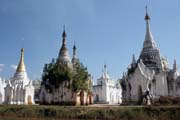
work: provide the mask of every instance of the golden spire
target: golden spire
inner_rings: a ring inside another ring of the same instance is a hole
[[[24,62],[24,48],[22,48],[21,51],[21,55],[20,59],[16,72],[25,72],[26,70]]]

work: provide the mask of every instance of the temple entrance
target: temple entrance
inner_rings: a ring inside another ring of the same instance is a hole
[[[10,96],[7,96],[5,99],[4,103],[9,104],[11,103],[10,98]]]
[[[42,103],[40,104],[46,104],[45,93],[43,91],[42,96]]]
[[[110,97],[110,102],[113,103],[114,101],[114,97],[113,92],[111,92]]]
[[[96,94],[96,102],[99,102],[99,96],[100,95]]]
[[[89,95],[89,104],[93,104],[92,97],[92,95]]]
[[[143,96],[143,94],[142,87],[139,85],[137,93],[138,93],[138,104],[142,104]]]
[[[82,90],[80,93],[80,104],[83,105],[84,105],[84,92]]]
[[[27,101],[30,106],[32,103],[32,97],[30,95],[27,97]]]
[[[118,96],[118,100],[117,101],[119,105],[121,102],[120,96]]]

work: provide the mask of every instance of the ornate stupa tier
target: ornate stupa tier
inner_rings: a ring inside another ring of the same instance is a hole
[[[143,47],[144,51],[146,49],[157,49],[156,44],[154,40],[153,36],[150,29],[150,25],[149,20],[150,22],[150,16],[148,14],[147,9],[147,5],[146,8],[146,13],[145,17],[146,25],[146,33],[144,42]]]
[[[59,56],[58,59],[60,62],[70,62],[71,61],[70,58],[68,50],[66,46],[62,46],[60,50]]]
[[[75,44],[74,43],[73,50],[73,55],[72,60],[72,64],[75,65],[80,62],[79,61],[79,60],[76,55],[76,51],[77,49]]]
[[[20,84],[27,85],[29,83],[29,79],[26,72],[26,68],[24,62],[24,48],[22,48],[21,51],[21,55],[19,63],[13,78],[12,79],[12,84]]]
[[[138,61],[140,61],[141,58],[143,62],[146,66],[147,67],[151,69],[158,70],[158,69],[162,69],[161,60],[159,49],[157,47],[152,34],[150,29],[150,25],[149,20],[150,22],[150,15],[149,17],[147,10],[147,6],[146,9],[146,13],[145,17],[146,25],[146,33],[144,42],[142,51],[141,52],[140,56]]]
[[[70,67],[72,66],[70,56],[68,50],[66,46],[66,36],[67,36],[65,31],[65,27],[62,35],[63,40],[62,41],[62,46],[59,53],[58,60],[59,63],[62,64],[66,65]]]

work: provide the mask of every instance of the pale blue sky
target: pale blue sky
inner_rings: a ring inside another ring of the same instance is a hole
[[[88,67],[89,72],[93,75],[95,79],[101,76],[103,64],[106,63],[108,67],[110,75],[115,79],[119,78],[131,62],[132,54],[134,53],[138,59],[143,44],[145,33],[145,23],[144,19],[145,11],[145,6],[148,5],[149,13],[151,17],[151,30],[162,55],[166,56],[171,66],[174,59],[176,58],[179,65],[180,63],[180,56],[179,52],[180,40],[179,36],[180,34],[180,0],[169,1],[171,0],[0,0],[0,71],[0,75],[8,78],[14,75],[14,71],[10,66],[18,64],[19,60],[21,46],[25,46],[25,62],[30,79],[34,79],[40,77],[44,64],[50,62],[52,58],[57,58],[61,43],[61,34],[63,30],[63,25],[66,24],[67,40],[67,44],[69,51],[72,57],[72,49],[74,41],[76,42],[78,52],[78,56],[83,63]]]

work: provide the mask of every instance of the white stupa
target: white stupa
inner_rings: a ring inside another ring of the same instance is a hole
[[[5,99],[4,103],[7,104],[34,104],[34,87],[32,85],[32,81],[30,80],[29,79],[26,72],[26,68],[24,62],[24,48],[22,48],[21,51],[21,55],[19,63],[16,71],[13,78],[10,79],[6,87],[5,88]]]

